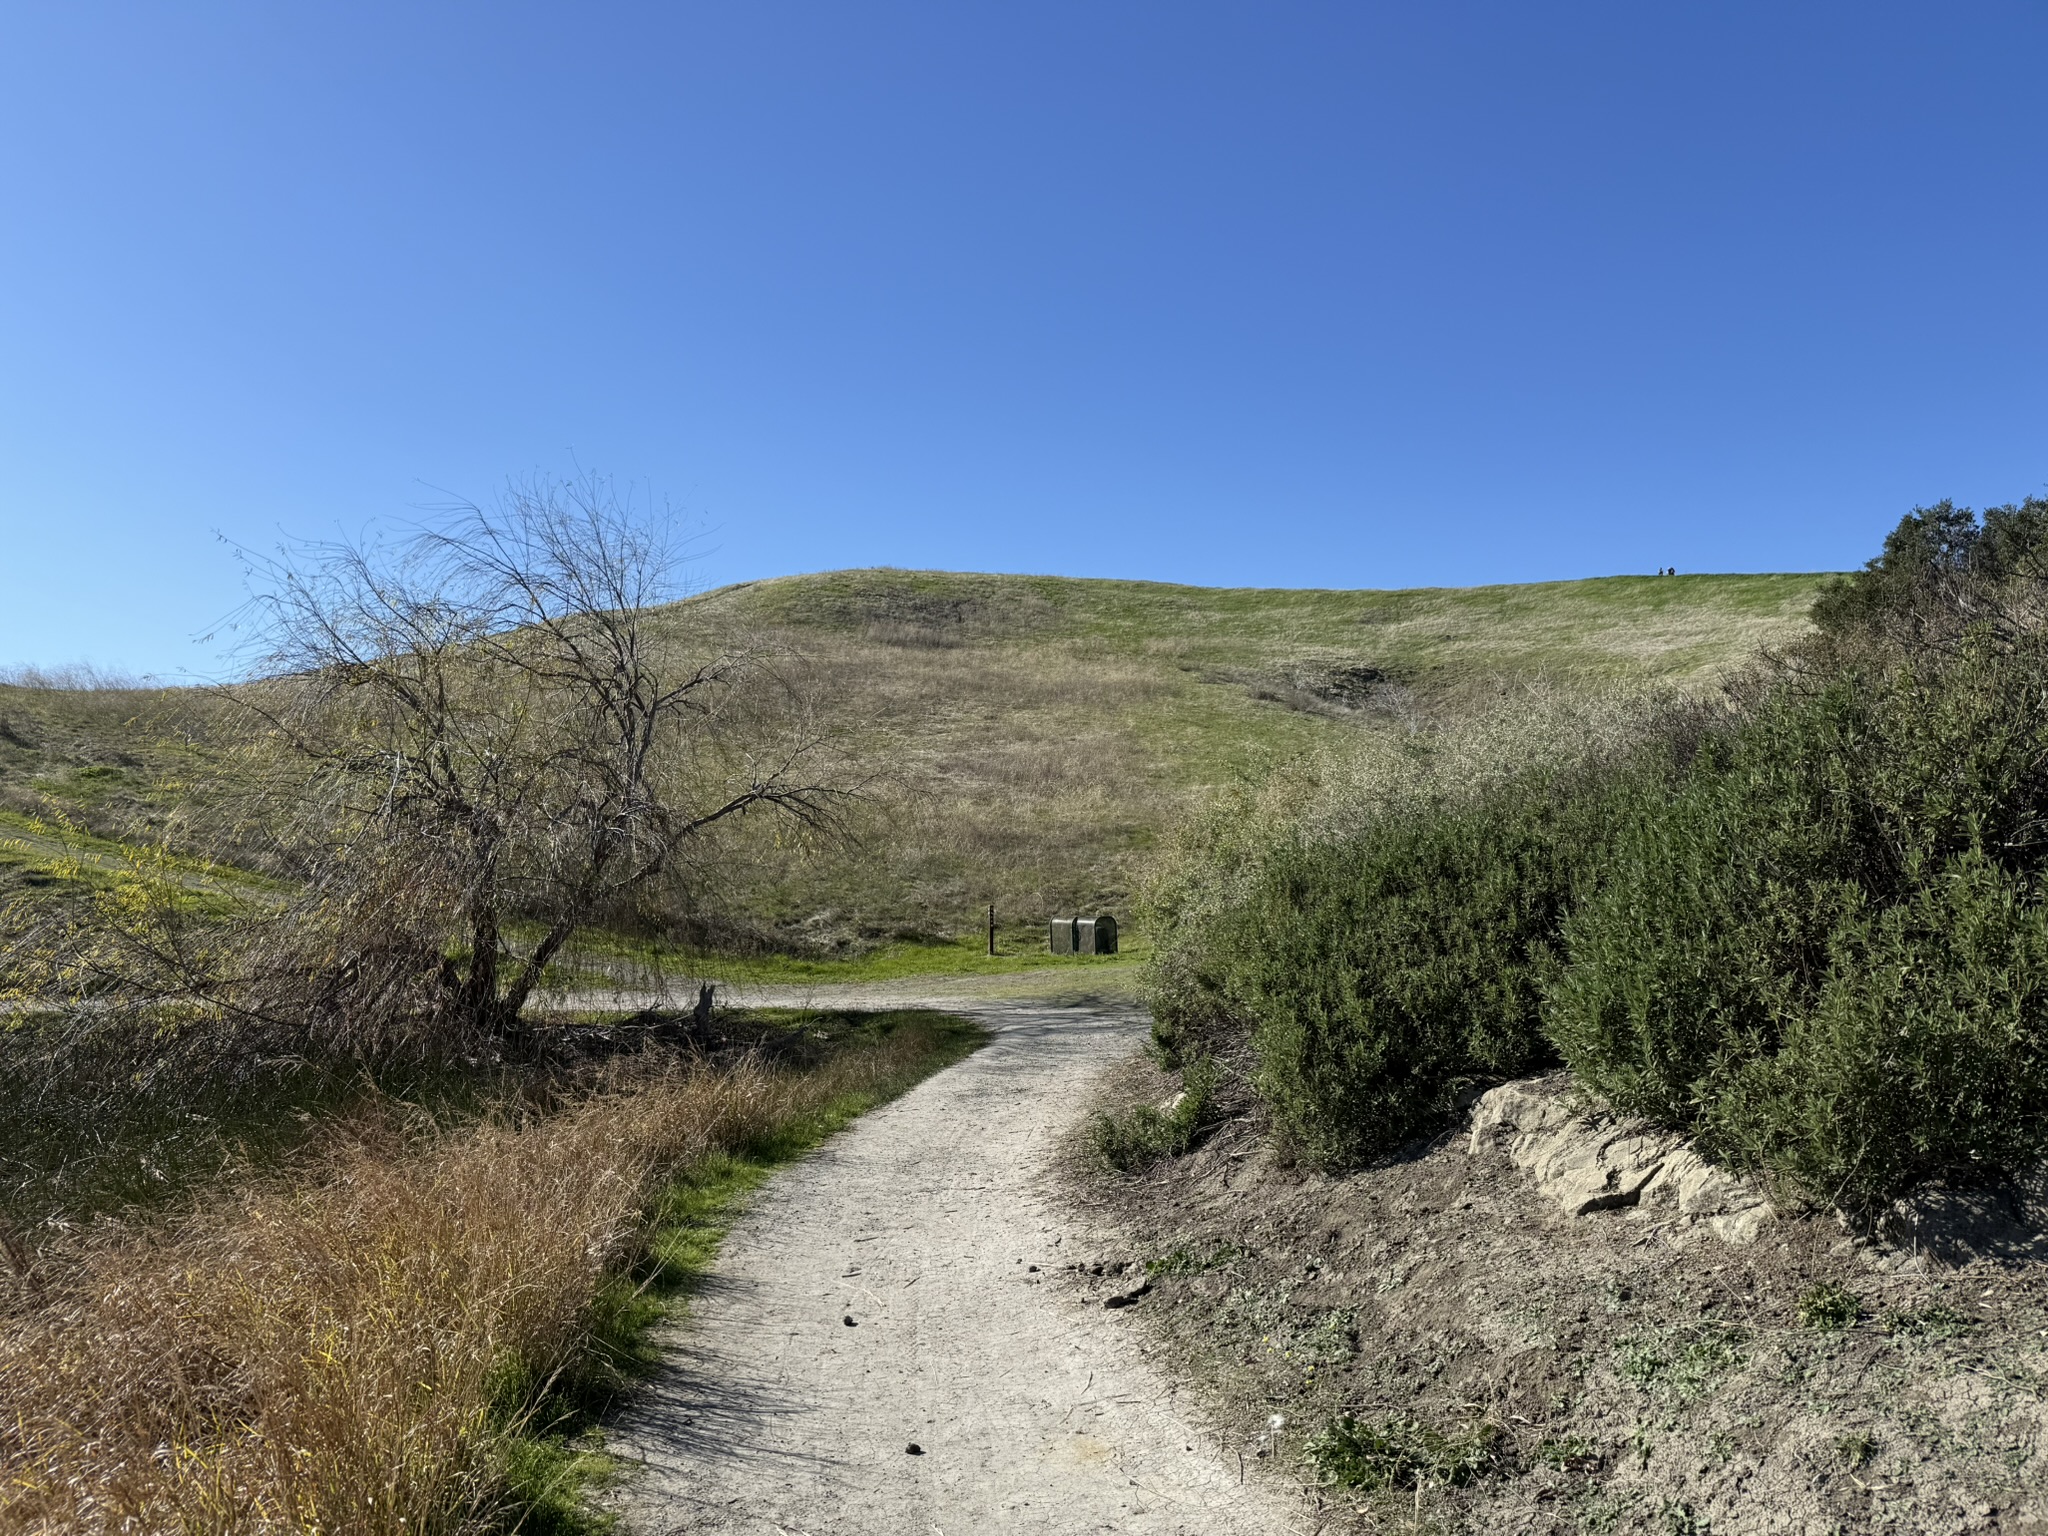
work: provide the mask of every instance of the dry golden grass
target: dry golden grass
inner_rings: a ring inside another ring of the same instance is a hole
[[[644,1068],[553,1116],[435,1135],[391,1112],[361,1122],[297,1176],[249,1183],[217,1205],[151,1231],[104,1234],[53,1264],[36,1294],[18,1294],[0,1346],[0,1530],[11,1532],[346,1532],[377,1536],[487,1529],[504,1514],[503,1454],[525,1415],[585,1347],[599,1288],[633,1266],[647,1240],[653,1199],[681,1171],[847,1105],[900,1089],[932,1064],[935,1036],[907,1027],[850,1049],[805,1073],[760,1064]]]
[[[853,850],[772,847],[772,829],[747,828],[725,909],[751,914],[765,940],[851,955],[879,939],[970,933],[992,902],[1018,945],[1056,910],[1125,912],[1169,830],[1243,774],[1293,759],[1308,764],[1400,751],[1417,728],[1432,732],[1539,692],[1589,698],[1642,688],[1697,694],[1764,645],[1801,634],[1819,577],[1619,578],[1456,592],[1225,591],[1141,583],[860,570],[765,582],[709,594],[668,611],[678,630],[730,624],[772,637],[805,660],[824,721],[888,769]]]

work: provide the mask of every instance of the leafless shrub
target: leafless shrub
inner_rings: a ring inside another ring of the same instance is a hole
[[[394,1033],[424,1030],[439,1038],[512,1031],[550,964],[574,935],[662,882],[687,881],[715,829],[755,812],[773,812],[802,829],[825,829],[853,790],[785,649],[721,637],[665,635],[648,612],[677,594],[678,549],[669,525],[622,502],[606,480],[516,486],[491,510],[471,505],[399,544],[312,543],[252,561],[252,680],[222,690],[257,728],[246,750],[253,820],[270,829],[290,885],[228,917],[177,871],[139,867],[94,905],[93,920],[45,979],[151,1011],[183,1004],[225,1020],[274,1028],[304,1027],[360,1050],[388,1049]]]

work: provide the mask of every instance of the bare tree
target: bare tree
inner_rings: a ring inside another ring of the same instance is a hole
[[[299,809],[295,838],[304,884],[301,941],[291,962],[257,967],[278,983],[315,982],[328,1008],[415,1008],[487,1033],[515,1028],[545,969],[577,932],[674,871],[715,826],[752,812],[771,811],[819,828],[848,794],[781,655],[760,645],[695,649],[656,609],[677,595],[678,548],[666,518],[639,514],[601,477],[516,485],[495,507],[463,506],[439,526],[394,545],[318,543],[254,562],[258,679],[230,691],[266,723],[275,771]]]

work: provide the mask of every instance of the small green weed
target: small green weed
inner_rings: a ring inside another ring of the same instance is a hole
[[[1876,1455],[1876,1440],[1865,1431],[1846,1435],[1837,1440],[1835,1448],[1838,1456],[1849,1469],[1856,1470],[1868,1465]]]
[[[1884,1325],[1892,1334],[1919,1338],[1952,1339],[1976,1327],[1978,1321],[1940,1302],[1931,1302],[1916,1309],[1895,1309],[1885,1314]]]
[[[1188,1150],[1212,1103],[1218,1072],[1213,1057],[1191,1056],[1182,1071],[1182,1092],[1168,1109],[1142,1104],[1120,1114],[1098,1113],[1089,1129],[1096,1151],[1108,1165],[1122,1172],[1137,1172],[1162,1159],[1182,1155]]]
[[[510,1439],[502,1446],[497,1466],[501,1483],[518,1516],[517,1530],[537,1536],[608,1536],[618,1528],[610,1513],[594,1508],[584,1495],[610,1478],[617,1464],[602,1450],[602,1435],[593,1428],[574,1435],[554,1434]]]
[[[1717,1324],[1701,1324],[1688,1327],[1639,1330],[1624,1337],[1617,1345],[1616,1356],[1619,1373],[1646,1392],[1683,1402],[1702,1396],[1720,1376],[1744,1363],[1742,1331]]]
[[[1177,1247],[1165,1257],[1146,1261],[1145,1272],[1149,1277],[1189,1277],[1227,1266],[1245,1256],[1245,1250],[1237,1245],[1225,1244],[1214,1247],[1206,1256],[1198,1256],[1185,1247]]]
[[[1369,1426],[1348,1415],[1339,1417],[1309,1442],[1304,1455],[1325,1483],[1368,1491],[1427,1486],[1463,1487],[1491,1469],[1499,1426],[1483,1421],[1444,1430],[1410,1417],[1392,1416]]]
[[[1545,1439],[1538,1448],[1537,1461],[1562,1472],[1588,1476],[1598,1468],[1601,1458],[1593,1443],[1584,1437],[1572,1435],[1559,1439]]]
[[[1862,1315],[1863,1307],[1859,1296],[1835,1282],[1823,1281],[1812,1286],[1801,1295],[1798,1302],[1798,1312],[1802,1325],[1820,1331],[1841,1331],[1852,1327]]]

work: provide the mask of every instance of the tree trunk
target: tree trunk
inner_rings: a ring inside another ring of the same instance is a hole
[[[476,912],[471,925],[471,953],[469,967],[458,992],[456,1003],[458,1015],[472,1027],[487,1035],[503,1032],[498,1016],[498,984],[500,931],[495,909],[486,907]]]
[[[575,920],[564,918],[557,921],[517,972],[499,1008],[498,1024],[499,1032],[508,1033],[517,1028],[520,1014],[548,964],[579,925]]]

